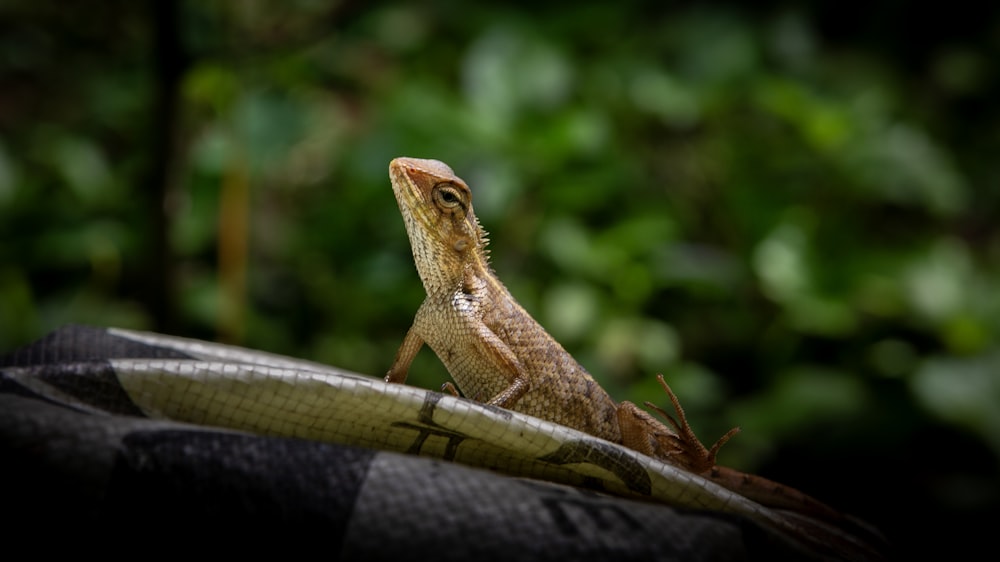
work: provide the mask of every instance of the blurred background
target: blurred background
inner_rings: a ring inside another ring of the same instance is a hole
[[[744,430],[722,450],[720,462],[787,483],[875,524],[894,542],[901,558],[941,556],[988,543],[1000,515],[1000,103],[1000,11],[994,3],[830,2],[702,2],[695,5],[658,2],[433,2],[405,4],[347,1],[105,1],[74,3],[4,0],[0,7],[0,352],[9,351],[69,322],[125,327],[214,340],[305,358],[377,376],[385,372],[424,295],[386,172],[390,159],[400,155],[442,159],[472,186],[476,212],[491,235],[494,268],[516,297],[617,398],[668,404],[653,375],[663,372],[686,407],[694,429],[709,444],[734,424]],[[410,383],[437,389],[448,375],[427,348],[412,368]]]

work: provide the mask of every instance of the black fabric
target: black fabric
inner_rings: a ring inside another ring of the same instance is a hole
[[[81,405],[89,406],[110,414],[143,417],[143,413],[134,403],[118,382],[114,369],[108,361],[96,360],[82,363],[59,363],[19,368],[22,382],[26,375],[46,385],[48,391],[56,390],[74,399]],[[0,391],[4,390],[49,401],[49,396],[33,391],[14,378],[0,371]]]
[[[155,556],[314,557],[331,560],[642,560],[687,560],[816,559],[775,534],[742,518],[717,513],[684,511],[663,505],[607,496],[555,484],[509,477],[440,460],[297,439],[268,437],[143,417],[118,382],[112,360],[120,358],[186,358],[165,341],[163,346],[139,344],[96,327],[69,326],[0,359],[0,509],[5,517],[1,526],[6,544],[30,542],[32,556],[65,553],[115,558]]]
[[[31,376],[74,397],[82,403],[118,415],[139,416],[143,415],[120,386],[108,359],[187,359],[191,356],[168,347],[150,345],[111,334],[106,328],[83,325],[66,325],[38,340],[0,357],[0,368],[18,367],[30,370]],[[0,369],[0,391],[43,399],[47,398],[17,382]]]
[[[68,325],[60,328],[38,340],[0,357],[0,367],[10,367],[44,365],[116,358],[185,359],[191,357],[172,348],[149,345],[113,335],[105,328],[83,325]]]
[[[279,553],[339,552],[357,495],[375,451],[303,440],[261,437],[241,433],[197,428],[176,423],[92,415],[17,396],[0,396],[0,479],[4,484],[2,510],[7,516],[3,528],[6,535],[44,530],[70,543],[74,552],[101,552],[114,541],[93,543],[110,532],[126,541],[154,545],[157,554],[180,554],[192,552],[259,555],[263,547]]]
[[[296,550],[307,546],[340,553],[353,505],[374,452],[362,449],[290,439],[267,438],[241,434],[198,431],[139,431],[126,436],[114,467],[101,515],[107,522],[137,538],[182,534],[189,540],[219,545],[237,545],[248,553],[273,541],[295,545]]]

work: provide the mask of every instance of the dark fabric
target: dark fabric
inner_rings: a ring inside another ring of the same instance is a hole
[[[551,483],[508,477],[439,460],[298,439],[259,436],[143,417],[117,382],[110,359],[179,357],[174,349],[131,342],[95,327],[69,326],[0,360],[0,438],[0,477],[6,544],[34,535],[32,555],[58,552],[136,558],[148,555],[307,556],[330,560],[692,560],[811,559],[772,533],[740,518],[716,513],[683,511],[667,506],[613,497]]]
[[[94,360],[104,360],[112,358],[181,359],[189,358],[189,356],[169,347],[148,345],[114,335],[104,328],[84,325],[67,325],[49,334],[37,341],[15,350],[4,356],[0,356],[0,367],[8,367],[46,365]]]
[[[166,531],[184,534],[196,542],[242,545],[248,553],[272,540],[323,549],[335,553],[341,551],[355,501],[375,451],[298,440],[256,437],[249,435],[184,430],[138,431],[125,436],[113,469],[101,516],[133,537],[153,539]]]
[[[104,359],[78,363],[56,363],[48,365],[35,365],[27,367],[18,367],[16,376],[11,376],[12,370],[0,371],[0,391],[33,397],[42,400],[59,400],[52,394],[57,392],[61,396],[74,398],[77,406],[88,406],[110,414],[132,416],[144,416],[141,410],[135,405],[119,383],[112,366]],[[31,379],[32,385],[26,386],[27,379]]]

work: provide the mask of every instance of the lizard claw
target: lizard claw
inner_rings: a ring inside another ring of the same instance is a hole
[[[441,392],[446,392],[450,393],[453,397],[461,397],[455,386],[452,382],[448,381],[441,385]]]

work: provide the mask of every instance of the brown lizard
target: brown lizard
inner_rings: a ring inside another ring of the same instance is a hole
[[[390,162],[390,179],[410,240],[415,264],[427,294],[385,378],[386,382],[404,383],[413,358],[425,343],[437,354],[465,396],[557,423],[619,444],[703,476],[735,492],[768,506],[791,510],[829,521],[840,521],[839,513],[801,492],[763,478],[716,465],[716,453],[740,428],[733,428],[708,449],[695,436],[674,393],[660,375],[659,380],[677,413],[677,419],[650,403],[645,403],[670,421],[670,428],[628,400],[617,404],[593,378],[511,295],[489,266],[486,234],[473,211],[471,189],[445,164],[439,161],[400,157]],[[457,394],[449,382],[443,387]]]

